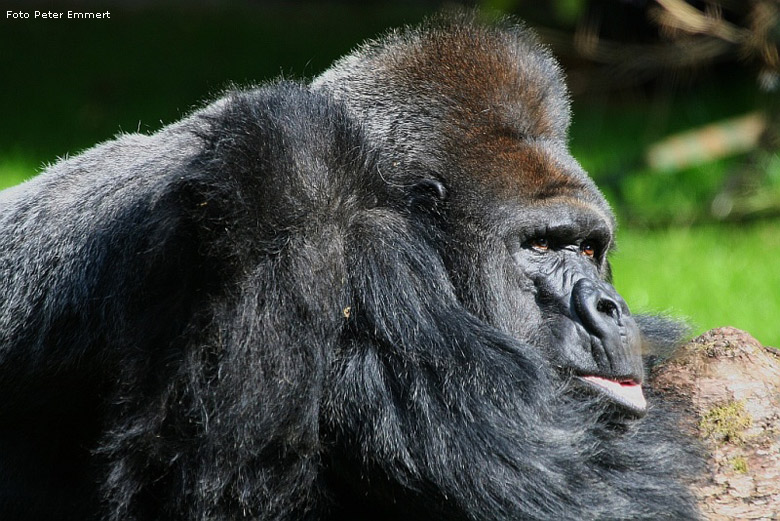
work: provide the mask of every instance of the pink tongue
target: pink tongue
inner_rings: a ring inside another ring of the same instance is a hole
[[[606,389],[616,396],[621,398],[626,402],[639,409],[646,409],[646,401],[642,390],[641,385],[631,382],[624,383],[595,376],[583,376],[582,378]]]

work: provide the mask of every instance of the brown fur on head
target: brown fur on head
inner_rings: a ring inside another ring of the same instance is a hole
[[[475,181],[503,199],[527,202],[558,196],[565,196],[588,200],[603,213],[609,213],[605,203],[587,176],[567,152],[566,143],[570,114],[568,95],[560,67],[528,28],[505,19],[485,24],[473,13],[435,17],[419,28],[397,31],[376,42],[370,42],[341,60],[312,83],[313,89],[324,89],[343,101],[365,126],[369,138],[396,167],[421,169],[443,180],[454,198],[464,189],[471,192]]]

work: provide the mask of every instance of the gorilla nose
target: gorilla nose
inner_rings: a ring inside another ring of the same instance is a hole
[[[625,302],[611,285],[599,280],[581,279],[572,288],[572,304],[573,310],[588,333],[597,339],[603,348],[606,359],[599,359],[600,365],[605,364],[613,372],[630,374],[637,373],[637,366],[641,364],[639,335],[638,328]]]
[[[572,298],[574,310],[589,333],[602,337],[619,325],[623,316],[631,315],[625,302],[612,288],[605,283],[588,279],[581,279],[574,286],[572,292]]]

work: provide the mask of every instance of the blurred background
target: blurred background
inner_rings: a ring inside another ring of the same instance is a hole
[[[61,156],[73,155],[120,132],[152,132],[178,119],[231,85],[248,85],[280,78],[305,79],[316,75],[363,40],[400,25],[417,23],[429,13],[459,5],[478,6],[486,13],[518,15],[536,28],[565,66],[573,98],[572,151],[604,191],[619,217],[618,249],[612,257],[615,284],[634,311],[660,311],[688,319],[696,333],[725,324],[747,330],[766,345],[780,344],[780,0],[487,0],[468,2],[343,0],[339,2],[238,0],[142,1],[0,1],[0,188],[24,181]],[[34,19],[34,11],[110,12],[109,20]],[[6,11],[30,12],[30,19],[13,18]]]

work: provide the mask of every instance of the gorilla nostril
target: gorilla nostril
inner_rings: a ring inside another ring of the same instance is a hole
[[[614,300],[606,298],[602,298],[597,302],[596,309],[599,312],[607,315],[614,319],[619,318],[620,314],[620,308]]]
[[[607,337],[616,335],[618,332],[616,328],[620,327],[620,320],[624,313],[620,298],[615,296],[614,291],[604,283],[588,279],[582,279],[573,285],[572,298],[573,310],[588,332],[602,339]]]

